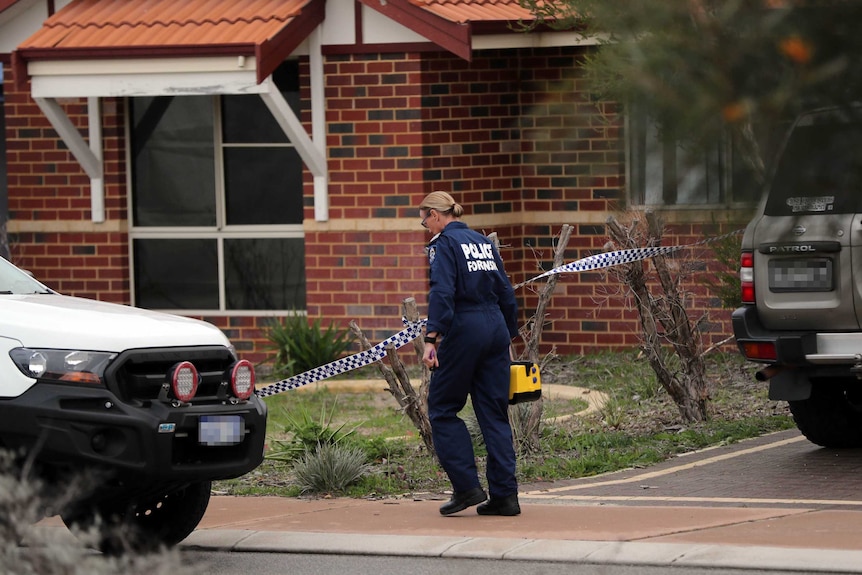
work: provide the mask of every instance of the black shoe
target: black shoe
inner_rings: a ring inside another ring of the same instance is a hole
[[[487,498],[485,491],[480,488],[474,488],[464,492],[454,492],[450,501],[440,507],[440,513],[445,516],[457,513],[471,506],[484,502]]]
[[[517,493],[503,498],[497,498],[491,497],[488,502],[478,506],[476,512],[481,515],[515,516],[521,514]]]

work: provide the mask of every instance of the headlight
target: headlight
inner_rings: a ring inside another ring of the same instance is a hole
[[[74,350],[15,348],[9,352],[13,361],[22,373],[29,377],[44,381],[59,381],[73,383],[104,384],[103,376],[106,368],[112,359],[116,358],[116,353]]]

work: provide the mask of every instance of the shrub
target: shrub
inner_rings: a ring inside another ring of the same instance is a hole
[[[332,418],[335,412],[337,401],[336,397],[331,408],[328,412],[326,403],[322,404],[319,419],[314,419],[308,409],[303,406],[299,407],[294,415],[284,410],[281,417],[285,422],[282,430],[291,437],[285,440],[273,439],[274,449],[265,457],[272,460],[289,462],[301,457],[322,445],[335,445],[354,434],[359,424],[347,429],[346,423],[333,427]]]
[[[719,265],[719,270],[710,275],[704,275],[702,282],[714,296],[719,299],[723,308],[728,309],[735,309],[741,305],[741,291],[739,273],[739,261],[741,249],[741,235],[730,235],[709,244]]]
[[[364,476],[370,469],[364,452],[359,447],[352,447],[336,444],[321,444],[313,451],[306,452],[293,466],[295,481],[304,492],[325,493],[341,492]]]
[[[355,337],[347,330],[339,330],[332,321],[324,330],[319,317],[310,323],[304,314],[291,314],[270,327],[267,334],[271,349],[275,349],[274,374],[283,378],[298,374],[339,359],[349,349]]]
[[[191,566],[183,566],[179,553],[176,549],[163,550],[146,555],[132,552],[113,555],[94,553],[91,548],[97,546],[100,536],[97,526],[87,531],[73,531],[74,538],[63,528],[33,526],[52,510],[61,508],[83,489],[87,480],[84,476],[67,478],[63,485],[51,484],[50,488],[42,481],[22,471],[13,455],[5,451],[0,451],[0,573],[52,575],[105,575],[119,573],[131,575],[189,575],[196,572]]]

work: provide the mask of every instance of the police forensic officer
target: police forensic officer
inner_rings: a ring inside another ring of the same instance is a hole
[[[481,515],[518,515],[520,511],[515,473],[516,462],[508,411],[511,341],[517,334],[517,306],[513,290],[498,252],[489,239],[459,221],[464,209],[447,192],[435,191],[426,196],[419,208],[421,223],[433,236],[427,248],[430,265],[430,288],[428,298],[428,312],[423,361],[433,371],[428,398],[428,411],[435,451],[452,484],[453,497],[439,509],[441,514],[450,515],[481,503],[476,511]],[[486,475],[490,500],[480,485],[471,438],[464,421],[457,416],[466,403],[469,394],[487,449]]]

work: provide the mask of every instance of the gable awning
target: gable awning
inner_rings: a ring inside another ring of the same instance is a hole
[[[46,20],[40,30],[17,47],[16,57],[25,63],[83,61],[106,61],[187,57],[201,58],[226,56],[252,58],[257,82],[263,81],[325,18],[325,0],[185,0],[181,3],[174,0],[75,0]]]
[[[521,6],[518,0],[385,0],[359,0],[362,4],[379,12],[391,19],[421,35],[441,47],[468,61],[472,60],[473,42],[473,34],[478,31],[500,31],[514,33],[511,25],[521,22],[532,22],[536,17],[527,9]]]
[[[328,219],[327,183],[322,104],[323,69],[318,26],[325,18],[325,0],[118,0],[74,0],[45,21],[41,28],[18,46],[11,59],[19,80],[31,79],[31,95],[91,179],[93,221],[103,221],[103,210],[99,202],[103,192],[98,98],[109,97],[259,94],[314,176],[316,220]],[[270,74],[307,38],[310,43],[309,55],[312,90],[312,140],[273,82]],[[70,97],[87,98],[89,106],[89,143],[83,138],[56,100]]]

